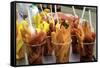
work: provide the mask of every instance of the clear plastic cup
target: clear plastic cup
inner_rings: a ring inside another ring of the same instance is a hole
[[[45,39],[42,43],[34,45],[27,45],[26,50],[27,48],[28,60],[28,61],[30,65],[33,64],[43,64],[43,58],[44,48],[46,41]]]
[[[70,46],[71,42],[69,41],[68,43],[67,41],[64,43],[57,43],[52,41],[53,46],[55,54],[56,59],[56,63],[62,63],[69,62],[69,58],[70,50]]]
[[[93,61],[93,47],[94,49],[95,42],[90,42],[92,43],[85,43],[81,44],[84,46],[80,46],[80,61],[84,62],[85,61]]]

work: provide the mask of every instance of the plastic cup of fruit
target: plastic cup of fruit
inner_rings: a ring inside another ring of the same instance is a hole
[[[80,47],[80,61],[84,62],[87,61],[93,61],[93,50],[95,43],[96,42],[92,42],[90,43],[83,43],[83,47]]]
[[[63,43],[57,43],[52,41],[52,43],[54,47],[54,51],[56,59],[56,63],[64,63],[69,62],[70,47],[71,41]]]
[[[29,63],[30,65],[33,64],[43,64],[43,59],[44,47],[46,45],[43,45],[47,42],[46,41],[45,39],[44,41],[38,44],[33,45],[29,45],[29,43],[26,48],[27,48],[28,58]]]

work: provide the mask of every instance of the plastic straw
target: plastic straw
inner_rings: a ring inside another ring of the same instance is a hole
[[[81,19],[83,19],[86,8],[85,6],[83,9],[83,11],[81,17]]]
[[[76,16],[77,16],[74,6],[72,6],[73,12],[75,17]]]
[[[25,52],[25,60],[27,66],[29,64],[28,59],[28,57],[26,49],[26,45],[24,46]]]
[[[42,5],[40,3],[40,7],[43,12],[43,10]]]
[[[52,5],[50,5],[51,15],[53,17],[52,9]]]
[[[31,16],[30,15],[30,11],[28,10],[30,10],[28,6],[27,8],[28,14],[29,26],[30,29],[33,35],[35,32],[35,28],[33,28],[32,23]]]
[[[44,13],[42,5],[40,3],[40,7],[43,13],[45,18],[46,18],[46,14]]]
[[[54,18],[53,16],[52,7],[52,5],[50,5],[51,15],[51,19]],[[55,24],[55,23],[54,19],[53,20],[53,24]]]
[[[95,32],[94,31],[92,24],[91,13],[90,9],[89,11],[89,20],[91,28],[91,31]]]
[[[55,13],[57,16],[56,6],[55,4],[54,8],[55,6]]]
[[[55,4],[55,14],[57,18],[57,22],[59,25],[58,27],[60,28],[59,19],[58,20],[57,8]]]
[[[85,12],[86,8],[87,7],[83,7],[83,10],[80,20],[81,25],[83,22],[82,22],[84,19],[83,20]]]

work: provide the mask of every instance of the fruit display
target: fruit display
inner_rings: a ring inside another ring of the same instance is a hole
[[[34,9],[34,5],[37,10],[38,8],[38,12],[31,11],[33,12],[28,12],[24,18],[20,20],[19,16],[16,20],[16,58],[19,62],[21,59],[25,59],[26,61],[25,53],[27,53],[27,61],[30,65],[35,64],[46,64],[48,63],[44,62],[45,58],[47,61],[48,59],[50,60],[53,58],[47,58],[49,57],[53,57],[54,55],[55,61],[54,63],[65,63],[70,62],[70,57],[72,56],[69,54],[79,55],[79,61],[92,61],[93,59],[93,48],[95,44],[94,44],[96,40],[96,32],[93,32],[91,29],[90,23],[87,21],[81,21],[81,19],[77,14],[76,16],[72,14],[68,13],[66,13],[62,12],[61,7],[61,6],[59,7],[60,11],[58,12],[56,8],[57,7],[53,5],[49,5],[48,4],[49,8],[45,6],[48,6],[46,5],[44,5],[44,7],[40,4],[32,4],[33,8],[32,6],[31,9],[27,9],[30,10]],[[52,6],[54,10],[52,11],[52,10],[51,6]],[[29,5],[28,8],[30,8],[30,7]],[[55,9],[55,12],[52,12],[54,11]],[[30,16],[29,14],[30,13]],[[31,15],[32,14],[34,15]]]

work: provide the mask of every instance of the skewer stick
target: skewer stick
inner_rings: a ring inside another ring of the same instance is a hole
[[[92,33],[93,31],[94,33],[94,30],[92,24],[91,15],[91,11],[89,9],[89,21]]]

